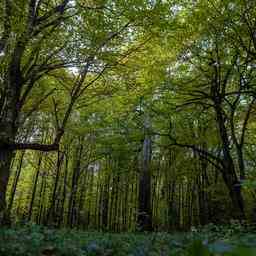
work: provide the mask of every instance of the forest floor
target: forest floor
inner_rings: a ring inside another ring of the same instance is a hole
[[[23,256],[101,256],[126,256],[170,256],[174,255],[187,256],[218,256],[222,255],[233,256],[256,256],[256,232],[246,230],[237,226],[222,227],[213,225],[208,226],[200,230],[194,229],[191,232],[170,234],[166,233],[117,233],[85,232],[83,231],[63,229],[56,230],[34,225],[28,225],[26,226],[0,230],[0,256],[12,256],[16,255]]]

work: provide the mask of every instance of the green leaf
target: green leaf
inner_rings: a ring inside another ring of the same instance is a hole
[[[201,240],[195,240],[192,244],[188,250],[188,255],[191,256],[210,256],[210,253],[207,247],[203,244]]]

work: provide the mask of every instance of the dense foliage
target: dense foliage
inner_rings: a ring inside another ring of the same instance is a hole
[[[113,255],[118,256],[123,256],[127,255],[134,256],[172,255],[177,256],[253,256],[256,252],[256,238],[254,232],[246,232],[238,223],[234,223],[230,226],[223,227],[210,225],[200,230],[194,229],[188,233],[176,233],[172,234],[162,233],[140,234],[132,233],[114,234],[108,233],[84,232],[73,230],[71,231],[66,229],[56,230],[46,228],[33,225],[26,226],[15,229],[5,229],[0,231],[0,251],[2,256],[13,256],[17,255],[22,256],[35,256],[39,255],[58,256],[109,256]]]
[[[256,255],[254,236],[252,231],[247,233],[240,225],[253,226],[256,221],[256,136],[255,112],[256,108],[256,2],[252,0],[185,0],[181,1],[109,0],[0,0],[0,224],[12,226],[29,223],[34,225],[18,229],[3,229],[1,235],[1,255],[33,255],[42,253],[43,246],[53,247],[53,255],[149,255],[209,255]],[[196,231],[178,237],[165,233],[113,235],[107,232],[138,232],[142,231],[173,232],[191,230],[192,226]],[[233,229],[225,228],[216,231],[196,229],[206,225],[224,225],[233,221],[240,223],[238,232],[234,235]],[[69,228],[94,232],[90,233],[80,231],[68,232]],[[50,228],[61,228],[57,232]],[[95,232],[105,231],[105,235]]]

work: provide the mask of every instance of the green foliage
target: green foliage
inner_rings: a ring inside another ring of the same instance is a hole
[[[153,256],[161,255],[180,256],[253,256],[256,252],[256,234],[252,232],[246,232],[242,229],[238,230],[234,226],[224,227],[211,225],[201,230],[195,230],[189,233],[176,233],[172,234],[164,233],[140,234],[130,233],[116,234],[89,232],[84,232],[76,230],[69,230],[65,229],[59,230],[54,230],[34,225],[27,225],[22,227],[14,229],[2,229],[0,233],[0,244],[1,256],[30,256],[44,255],[44,253],[49,253],[46,255],[66,256],[70,255],[75,256],[123,256],[127,255],[132,256],[144,256],[148,255]],[[230,228],[233,232],[226,233]]]
[[[26,151],[23,163],[17,153],[12,165],[7,196],[11,222],[27,220],[40,224],[53,224],[59,227],[73,227],[97,230],[120,231],[135,231],[137,224],[138,206],[143,154],[143,142],[146,133],[151,141],[149,172],[150,179],[145,182],[151,188],[152,214],[152,226],[159,231],[184,230],[211,222],[218,223],[228,223],[231,218],[240,218],[239,210],[249,222],[255,221],[255,166],[256,124],[255,120],[256,78],[255,1],[208,0],[158,1],[128,0],[69,1],[70,5],[60,17],[61,21],[53,29],[50,21],[59,14],[50,15],[60,1],[39,1],[37,11],[43,23],[33,20],[43,28],[29,36],[20,58],[21,88],[15,93],[3,90],[8,71],[16,44],[27,28],[26,19],[29,1],[22,0],[13,5],[14,11],[11,16],[11,31],[5,51],[0,56],[0,120],[9,116],[7,109],[1,111],[1,105],[5,106],[7,96],[15,95],[18,101],[12,105],[15,110],[20,104],[19,97],[27,93],[24,103],[12,123],[17,129],[16,140],[32,148],[40,146],[48,151],[51,144],[55,152],[42,154],[42,164],[38,165],[39,151]],[[235,223],[225,228],[212,225],[180,237],[165,235],[140,236],[132,234],[119,236],[60,231],[54,231],[32,226],[16,230],[4,230],[4,236],[9,237],[1,248],[14,254],[36,254],[44,250],[63,255],[170,255],[220,255],[236,253],[241,254],[246,249],[241,237],[233,238],[244,231],[240,224]],[[4,13],[2,1],[0,7],[0,20]],[[146,116],[150,124],[146,130],[144,125]],[[55,143],[59,144],[59,153],[55,151]],[[240,196],[240,182],[243,177],[242,191]],[[0,22],[0,31],[5,29]]]

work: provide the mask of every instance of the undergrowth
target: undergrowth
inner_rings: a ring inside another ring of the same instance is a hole
[[[8,228],[0,230],[0,255],[3,256],[67,256],[109,256],[113,255],[118,256],[176,256],[256,256],[256,232],[244,228],[238,224],[222,227],[224,226],[207,225],[209,226],[200,229],[192,228],[191,232],[181,233],[119,233],[119,234],[95,232],[87,232],[76,230],[61,229],[57,230],[31,224],[21,227]]]

